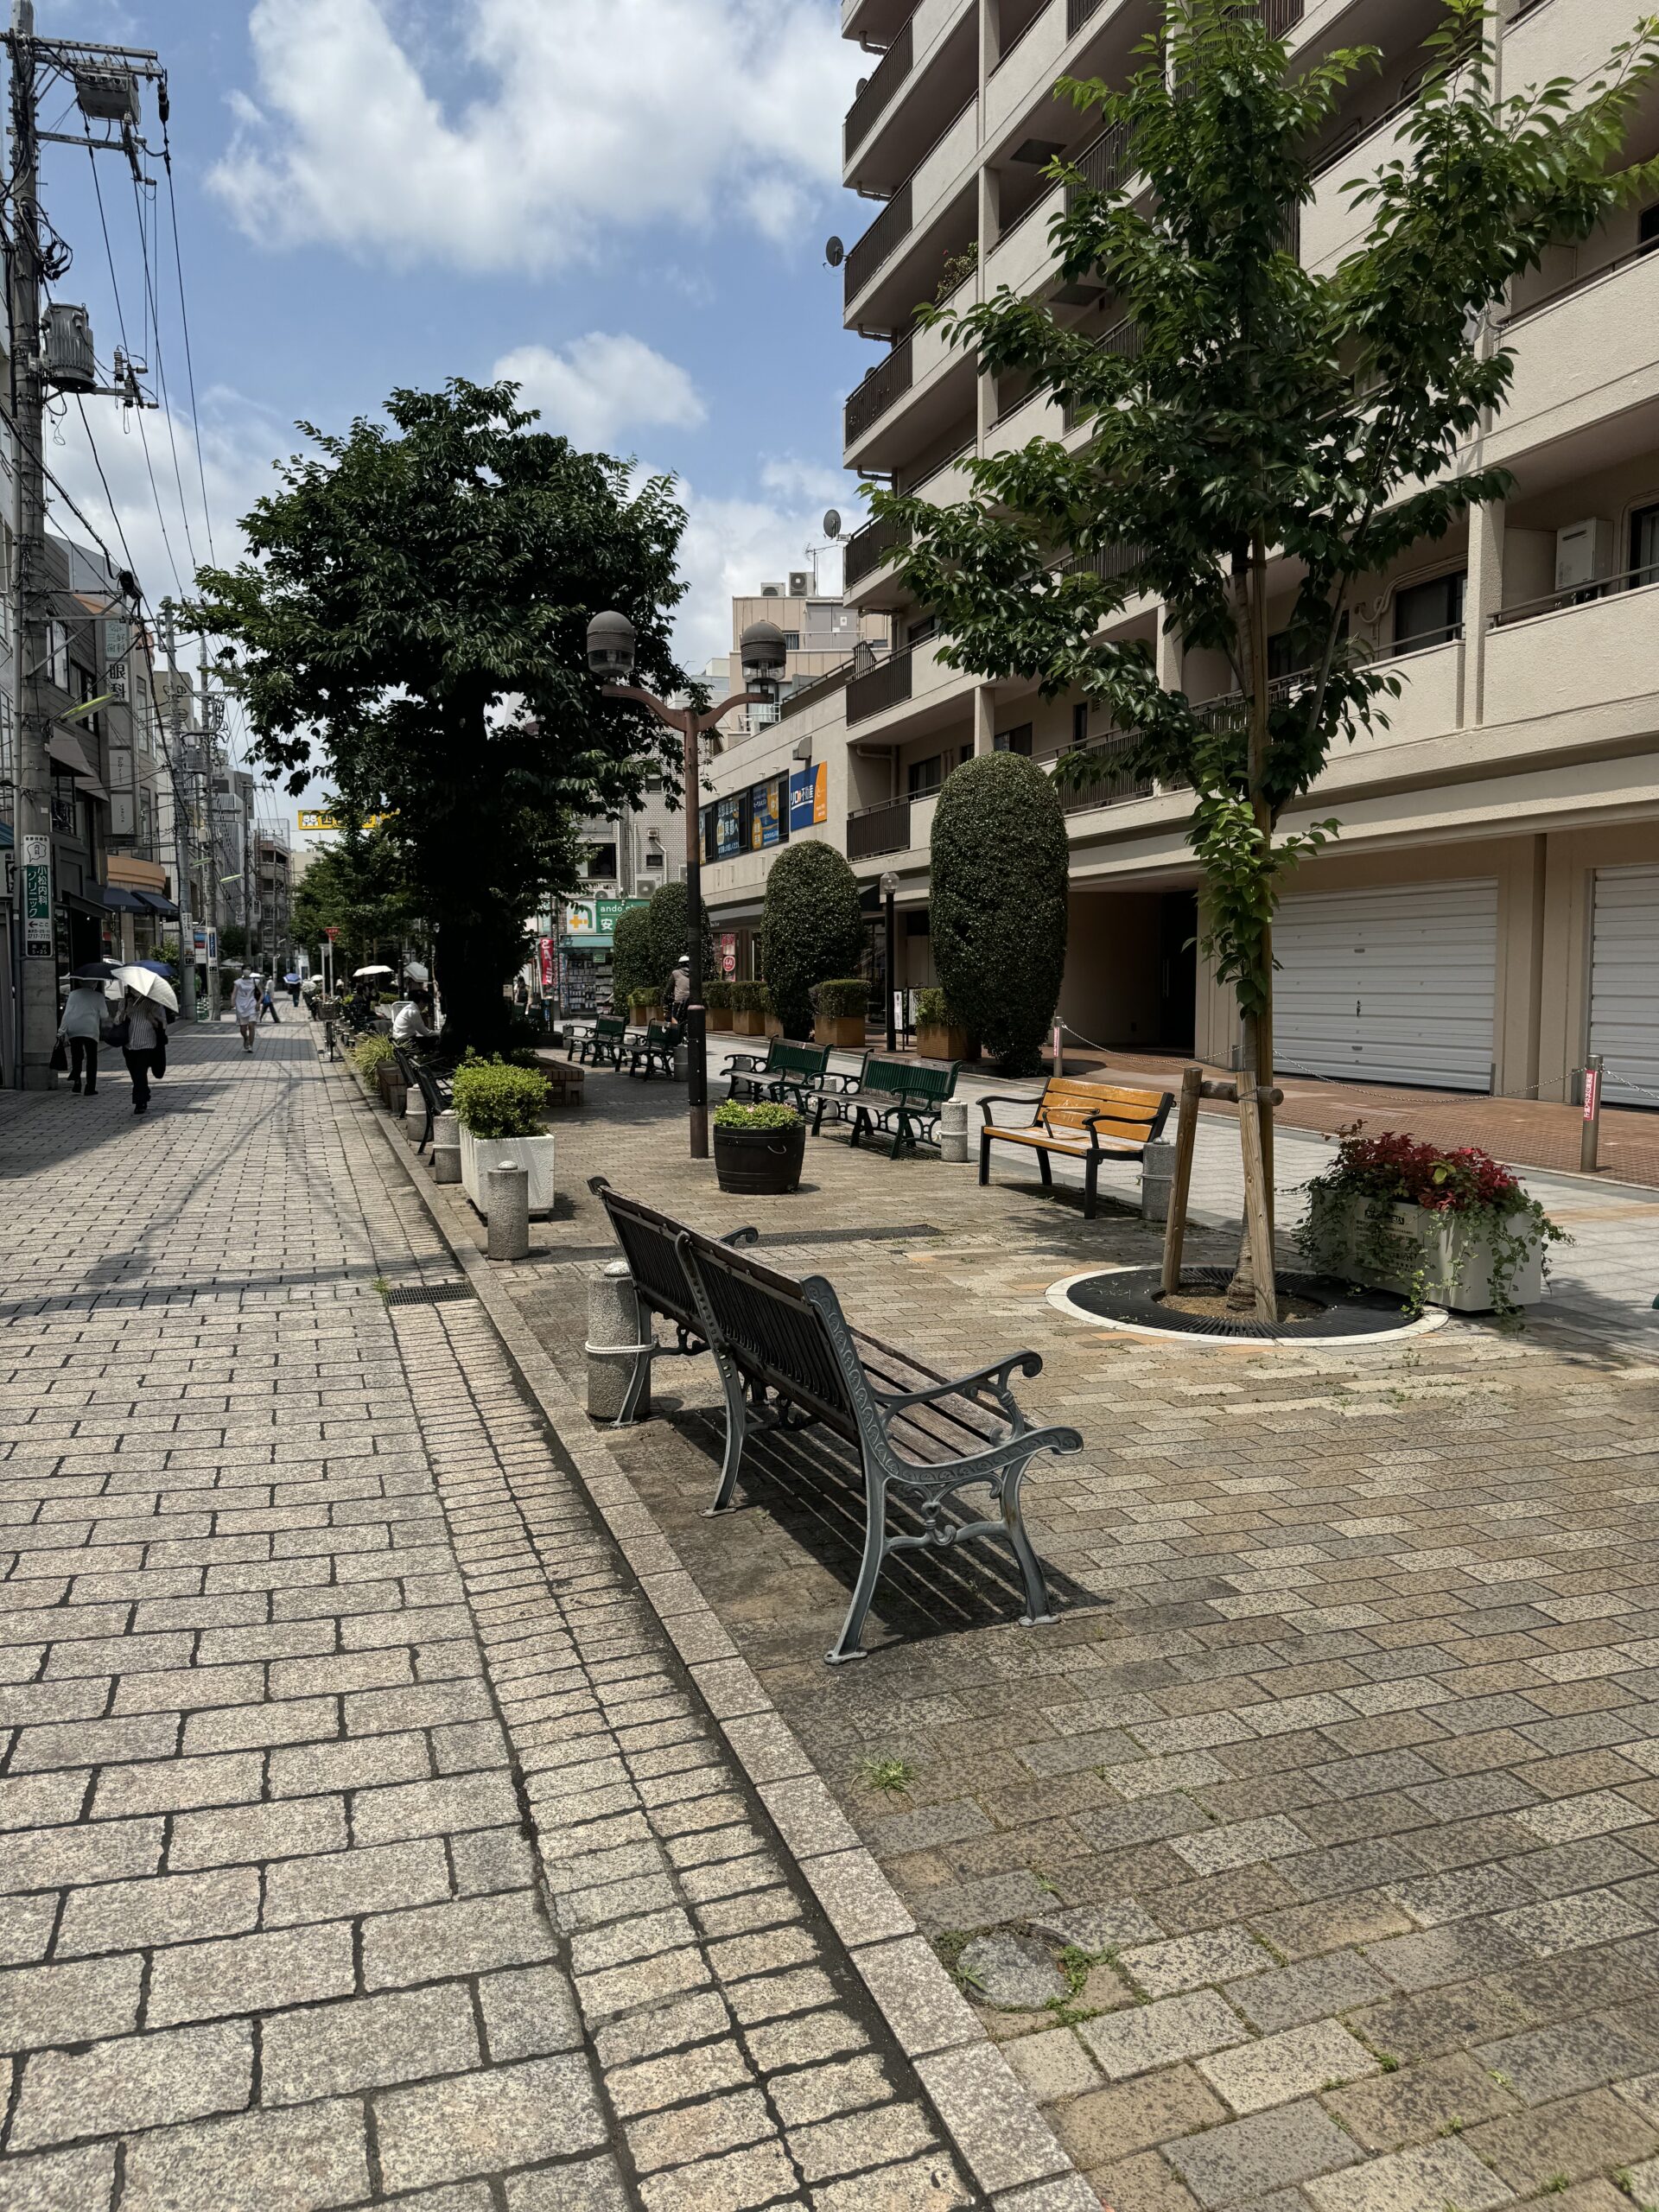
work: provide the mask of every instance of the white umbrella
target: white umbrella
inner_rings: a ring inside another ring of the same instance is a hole
[[[413,982],[423,985],[429,982],[429,972],[423,964],[416,961],[410,961],[404,963],[404,975]]]
[[[150,969],[138,965],[124,965],[117,968],[114,977],[124,988],[161,1006],[165,1010],[175,1014],[179,1011],[179,1002],[171,985]]]
[[[353,980],[393,976],[396,971],[387,965],[373,964],[360,968],[353,973]]]

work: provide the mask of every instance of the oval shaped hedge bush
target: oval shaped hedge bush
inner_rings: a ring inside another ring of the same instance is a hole
[[[825,842],[814,839],[790,844],[779,855],[767,875],[762,925],[763,964],[772,1009],[786,1038],[808,1039],[812,1033],[811,987],[828,979],[845,977],[856,965],[865,942],[857,878],[843,856]]]
[[[1040,1071],[1040,1048],[1058,1002],[1065,963],[1069,855],[1064,814],[1052,779],[1024,756],[1009,752],[980,754],[959,766],[944,783],[937,804],[931,840],[931,938],[934,963],[947,1003],[996,1060],[999,1073],[1025,1075]]]

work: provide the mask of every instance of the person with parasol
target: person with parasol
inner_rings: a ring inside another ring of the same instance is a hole
[[[177,1013],[177,1001],[170,985],[150,968],[138,964],[117,967],[114,979],[122,985],[124,993],[121,1024],[122,1048],[131,1081],[134,1114],[146,1112],[150,1101],[150,1077],[165,1072],[165,1012]]]
[[[69,990],[57,1031],[60,1049],[63,1051],[72,1092],[97,1095],[98,1049],[110,1017],[110,1003],[105,986],[118,976],[114,963],[99,958],[84,964],[71,974]]]

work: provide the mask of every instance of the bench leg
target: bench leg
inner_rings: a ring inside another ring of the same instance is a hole
[[[991,1139],[989,1129],[983,1129],[981,1135],[978,1181],[981,1186],[988,1185]]]
[[[913,1147],[913,1140],[906,1111],[902,1107],[895,1112],[893,1136],[889,1154],[890,1160],[896,1160],[904,1146],[908,1143]]]
[[[1094,1219],[1097,1214],[1097,1183],[1099,1159],[1092,1155],[1085,1164],[1084,1219]]]
[[[1024,1524],[1020,1496],[1020,1487],[1030,1461],[1021,1461],[1006,1470],[1000,1483],[998,1500],[1007,1538],[1020,1571],[1027,1600],[1027,1612],[1020,1618],[1021,1626],[1048,1624],[1053,1620],[1042,1569],[1033,1548]]]
[[[721,1378],[727,1411],[726,1440],[715,1497],[710,1508],[705,1510],[705,1517],[713,1517],[730,1510],[747,1438],[747,1410],[741,1376],[733,1363],[718,1351],[715,1356]]]
[[[839,1664],[868,1656],[861,1646],[861,1630],[875,1589],[885,1555],[886,1479],[866,1464],[867,1525],[861,1566],[847,1614],[835,1645],[826,1656],[827,1664]]]
[[[1037,1154],[1042,1185],[1046,1195],[1052,1195],[1053,1187],[1051,1163],[1046,1152],[1039,1147]]]
[[[620,1408],[613,1425],[617,1427],[632,1425],[638,1419],[639,1407],[649,1387],[653,1346],[647,1344],[643,1346],[634,1359]]]
[[[861,1129],[868,1129],[870,1126],[864,1109],[861,1108],[855,1111],[849,1138],[849,1147],[855,1148],[858,1146]]]

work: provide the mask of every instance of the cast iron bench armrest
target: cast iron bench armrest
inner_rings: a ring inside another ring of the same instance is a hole
[[[736,1071],[746,1073],[764,1073],[768,1068],[768,1056],[748,1053],[729,1054],[717,1074],[723,1077]]]
[[[738,1249],[752,1246],[758,1243],[760,1232],[755,1226],[744,1226],[728,1233],[717,1240],[721,1246]]]
[[[992,1126],[992,1107],[1005,1103],[1032,1108],[1032,1119],[1025,1127],[1033,1128],[1039,1125],[1043,1098],[1040,1094],[1036,1097],[1005,1094],[987,1096],[980,1100],[984,1126]]]
[[[1042,1371],[1043,1357],[1033,1351],[1025,1349],[959,1377],[938,1381],[924,1389],[894,1394],[872,1385],[872,1395],[889,1416],[913,1407],[931,1405],[950,1396],[969,1396],[976,1389],[988,1389],[997,1400],[1017,1436],[1026,1434],[1027,1426],[1023,1414],[1010,1395],[1010,1378],[1015,1370],[1030,1379]]]
[[[849,1095],[856,1090],[862,1080],[861,1073],[827,1069],[817,1074],[798,1078],[798,1086],[814,1096],[836,1096]],[[832,1092],[828,1087],[832,1084],[839,1087]]]

